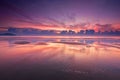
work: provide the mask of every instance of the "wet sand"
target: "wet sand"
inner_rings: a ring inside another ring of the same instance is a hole
[[[33,37],[29,38],[23,37],[17,37],[11,38],[7,37],[4,37],[0,38],[0,80],[120,80],[120,39],[118,38],[109,39],[103,38],[98,39],[96,38],[89,39],[83,38],[77,38],[73,39],[67,38],[45,38]]]

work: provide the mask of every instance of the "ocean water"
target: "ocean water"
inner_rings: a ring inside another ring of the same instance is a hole
[[[37,36],[4,36],[0,37],[0,80],[120,80],[120,37],[76,37],[66,36],[68,37],[62,36],[58,37],[54,36],[41,36],[43,37]]]

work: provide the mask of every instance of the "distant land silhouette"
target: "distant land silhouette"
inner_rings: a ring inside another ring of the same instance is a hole
[[[0,31],[0,36],[4,35],[8,36],[21,35],[64,35],[62,36],[67,35],[71,36],[74,35],[78,36],[81,35],[102,35],[100,36],[105,35],[111,36],[109,35],[114,36],[120,36],[120,31],[118,30],[114,31],[110,30],[112,31],[106,31],[102,32],[100,31],[96,32],[92,29],[86,30],[81,30],[77,32],[73,31],[74,30],[70,30],[66,31],[68,30],[59,31],[59,33],[58,33],[54,30],[43,30],[32,28],[10,28],[12,27],[9,28],[4,31]]]

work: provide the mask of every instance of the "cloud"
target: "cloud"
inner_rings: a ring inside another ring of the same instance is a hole
[[[68,21],[73,22],[73,24],[69,23],[71,24],[67,23],[69,24],[65,24],[65,21],[60,21],[59,19],[55,19],[47,16],[48,17],[40,17],[40,20],[39,21],[34,19],[30,16],[28,15],[30,14],[25,13],[23,9],[19,8],[16,6],[7,2],[3,1],[0,3],[0,7],[4,7],[7,10],[13,11],[13,13],[15,13],[23,17],[24,18],[18,18],[14,20],[11,20],[10,22],[3,21],[7,23],[4,25],[1,24],[0,25],[2,25],[2,27],[5,26],[7,24],[8,24],[7,26],[11,26],[21,28],[28,27],[32,28],[36,28],[46,30],[55,30],[59,31],[66,30],[72,30],[77,32],[81,30],[93,29],[97,32],[98,31],[110,31],[113,30],[111,31],[119,30],[120,32],[120,24],[99,24],[101,23],[96,24],[92,24],[88,22],[79,23],[81,22],[75,23],[76,21],[76,14],[69,14],[63,17],[67,17],[68,19]],[[9,15],[8,18],[9,20]],[[14,17],[13,15],[12,17]],[[8,23],[11,23],[9,24]]]
[[[1,6],[4,10],[8,11],[12,11],[12,13],[15,13],[25,18],[25,19],[32,20],[32,19],[28,14],[23,11],[23,9],[19,8],[16,6],[4,0],[2,0],[0,4],[0,8]]]
[[[120,24],[95,24],[94,29],[98,31],[104,31],[102,32],[107,31],[111,31],[120,30]]]

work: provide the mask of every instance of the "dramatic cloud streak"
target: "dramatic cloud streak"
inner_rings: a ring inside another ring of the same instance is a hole
[[[120,1],[118,0],[100,0],[102,1],[96,0],[90,0],[92,1],[86,0],[51,0],[53,1],[47,0],[29,0],[31,1],[25,0],[18,1],[12,0],[2,0],[0,4],[0,8],[2,13],[0,15],[0,24],[1,30],[2,30],[8,27],[25,28],[35,28],[45,30],[54,30],[59,31],[68,30],[72,30],[76,32],[78,32],[81,30],[87,30],[92,29],[96,31],[96,32],[100,31],[104,32],[105,31],[116,31],[116,30],[120,31],[120,14],[119,16],[120,11],[118,10],[120,6],[118,4]]]

